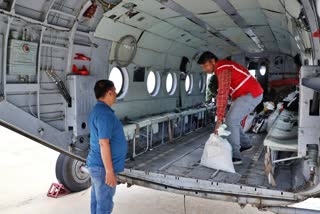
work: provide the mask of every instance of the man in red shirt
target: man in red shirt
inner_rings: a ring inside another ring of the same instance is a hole
[[[217,108],[216,112],[217,120],[214,131],[216,133],[221,124],[225,121],[231,134],[228,138],[228,140],[232,146],[233,150],[233,160],[234,164],[241,164],[242,162],[240,152],[251,149],[252,147],[250,140],[244,133],[240,124],[244,117],[251,113],[262,100],[263,96],[263,89],[255,78],[250,75],[249,71],[238,63],[228,60],[219,60],[213,53],[206,51],[199,57],[198,62],[201,66],[204,72],[210,74],[214,73],[217,77],[218,81],[218,93],[216,98]],[[230,95],[232,99],[232,104],[225,119],[225,114],[227,108],[228,98]]]

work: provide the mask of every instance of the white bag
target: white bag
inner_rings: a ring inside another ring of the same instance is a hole
[[[209,168],[211,168],[228,172],[235,173],[234,164],[233,166],[232,157],[232,148],[228,141],[214,134],[211,134],[205,145],[204,151],[202,156],[201,158],[201,162],[200,164]]]
[[[273,111],[275,108],[275,106],[273,102],[265,102],[263,103],[264,107],[264,111]]]
[[[280,113],[283,109],[283,107],[284,107],[282,102],[281,102],[277,104],[277,108],[269,117],[267,121],[267,131],[268,133],[271,129],[276,120],[280,114]]]
[[[267,131],[268,133],[271,129],[273,125],[278,117],[280,113],[277,109],[276,111],[273,112],[269,117],[267,121]]]

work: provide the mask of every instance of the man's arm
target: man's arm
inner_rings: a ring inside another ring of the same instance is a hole
[[[225,71],[218,72],[217,76],[218,80],[218,84],[219,88],[218,87],[217,104],[217,109],[216,113],[217,117],[217,121],[216,126],[214,132],[217,133],[217,129],[219,128],[223,121],[224,115],[225,117],[225,112],[227,107],[229,92],[231,83],[231,79],[232,71],[230,70],[223,70]]]
[[[117,180],[114,172],[111,153],[110,143],[109,139],[100,139],[99,141],[101,153],[101,157],[106,171],[106,184],[110,186],[115,187],[117,183]]]

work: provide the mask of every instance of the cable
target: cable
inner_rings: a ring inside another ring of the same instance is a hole
[[[58,76],[55,72],[53,68],[49,68],[51,69],[46,69],[45,71],[47,74],[52,80],[55,83],[59,90],[61,94],[64,98],[68,104],[68,106],[71,106],[72,99],[67,89],[64,84],[64,83]]]
[[[40,89],[41,89],[49,91],[56,91],[57,89],[57,87],[51,88],[43,87],[45,86],[41,85],[42,81],[42,75],[43,69],[40,69],[40,75],[39,73],[40,77],[40,83],[39,81]]]
[[[186,195],[184,195],[184,214],[187,214],[186,205]]]
[[[38,117],[33,111],[31,107],[31,105],[30,100],[31,102],[30,96],[32,95],[30,91],[28,94],[29,95],[28,104],[29,110],[31,115],[32,115],[37,118]]]

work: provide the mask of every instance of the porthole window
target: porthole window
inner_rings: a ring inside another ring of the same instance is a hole
[[[206,83],[206,79],[205,75],[201,74],[200,73],[199,87],[201,93],[203,93],[205,90]]]
[[[263,77],[266,73],[266,67],[267,66],[263,65],[261,66],[260,67],[260,73]]]
[[[119,99],[124,97],[127,91],[128,87],[128,74],[125,68],[115,67],[113,67],[109,75],[109,80],[111,80],[113,82],[116,89],[117,97]]]
[[[185,82],[185,89],[187,93],[187,94],[191,94],[193,86],[193,80],[192,75],[188,74],[186,77]]]
[[[177,78],[175,73],[168,73],[166,79],[166,90],[169,95],[173,95],[175,93],[177,85]]]
[[[160,87],[160,76],[159,72],[156,72],[150,71],[147,78],[147,89],[150,95],[155,96],[158,94]]]

